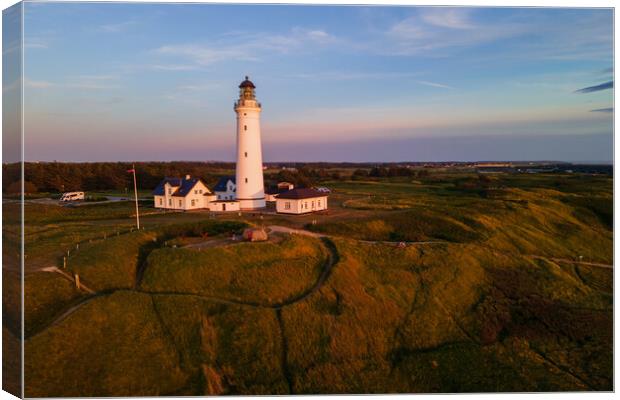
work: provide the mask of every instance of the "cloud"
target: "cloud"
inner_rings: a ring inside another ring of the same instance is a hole
[[[192,44],[186,44],[184,45],[168,45],[162,46],[155,50],[155,52],[162,55],[181,56],[186,58],[199,65],[206,66],[215,63],[227,60],[247,61],[255,59],[239,49],[229,48],[221,48],[221,49]]]
[[[455,89],[452,87],[447,85],[434,82],[418,80],[416,82],[423,85],[439,88],[450,89]]]
[[[123,32],[137,24],[137,20],[130,20],[126,21],[117,23],[107,24],[99,26],[99,31],[110,33],[118,33]]]
[[[472,8],[434,7],[432,8],[417,8],[415,13],[390,23],[353,47],[383,55],[441,57],[451,56],[462,49],[470,49],[493,44],[506,43],[506,46],[494,46],[493,51],[485,51],[479,55],[479,60],[490,59],[582,60],[586,59],[611,60],[613,52],[613,13],[602,11],[582,14],[576,19],[574,11],[557,10],[552,13],[543,13],[526,9],[517,11],[508,12],[496,10],[491,15],[488,11]]]
[[[450,8],[436,7],[434,8],[425,9],[421,14],[422,20],[428,24],[440,27],[452,29],[472,29],[476,27],[470,19],[470,10],[465,8]]]
[[[24,83],[26,88],[40,89],[44,89],[56,86],[54,83],[46,81],[38,81],[25,78]]]
[[[268,34],[256,32],[232,31],[220,36],[218,40],[212,41],[208,44],[200,43],[171,44],[161,46],[152,51],[156,54],[166,56],[180,56],[193,63],[192,67],[206,66],[225,61],[257,61],[274,53],[287,54],[292,52],[315,51],[323,47],[339,43],[339,39],[323,30],[317,29],[308,29],[296,27],[283,34]]]
[[[609,89],[613,89],[614,85],[614,81],[609,81],[598,85],[592,86],[587,87],[576,90],[575,93],[588,93],[600,91]]]
[[[327,72],[322,72],[300,73],[291,75],[288,77],[295,79],[302,79],[322,81],[329,80],[343,81],[344,80],[364,80],[387,79],[412,78],[420,75],[420,73],[387,72],[369,72],[325,71]]]
[[[589,110],[592,112],[610,113],[612,113],[614,112],[614,108],[612,107],[608,108],[605,108]]]
[[[24,82],[26,88],[39,89],[46,89],[54,87],[87,90],[101,90],[117,88],[121,86],[113,82],[119,78],[111,75],[80,75],[68,78],[65,82],[52,82],[40,80],[33,80],[26,78]]]
[[[385,38],[374,45],[381,52],[394,55],[403,55],[407,56],[433,52],[443,49],[459,47],[471,47],[520,35],[527,31],[525,24],[508,21],[498,21],[494,23],[477,23],[472,16],[471,10],[456,8],[447,8],[441,7],[424,10],[417,14],[410,16],[391,25],[385,33]]]
[[[149,65],[148,68],[150,69],[164,71],[185,71],[194,70],[198,69],[198,67],[194,65],[175,65],[155,64],[153,65]]]

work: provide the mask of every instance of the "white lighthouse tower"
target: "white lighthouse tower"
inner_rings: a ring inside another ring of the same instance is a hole
[[[266,207],[264,191],[262,156],[261,144],[260,121],[261,104],[256,101],[255,94],[255,86],[246,76],[244,81],[239,85],[240,91],[239,98],[235,104],[234,109],[237,115],[237,153],[236,176],[236,199],[239,203],[241,209],[254,209]]]

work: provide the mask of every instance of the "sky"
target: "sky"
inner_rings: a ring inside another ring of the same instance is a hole
[[[613,161],[613,14],[611,9],[352,6],[246,5],[123,3],[28,3],[24,5],[24,139],[26,160],[92,161],[207,160],[233,161],[235,156],[235,118],[233,103],[245,74],[255,83],[263,109],[261,119],[264,161],[413,161],[550,160],[585,162]]]

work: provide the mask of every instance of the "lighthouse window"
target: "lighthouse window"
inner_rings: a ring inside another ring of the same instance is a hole
[[[245,178],[245,183],[248,183],[248,178]]]
[[[247,159],[248,154],[249,153],[245,152],[245,156]]]
[[[244,131],[247,131],[247,125],[244,125]]]

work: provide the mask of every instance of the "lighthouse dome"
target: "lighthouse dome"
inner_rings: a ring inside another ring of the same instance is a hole
[[[239,88],[247,88],[247,87],[251,88],[255,88],[255,85],[250,81],[248,76],[246,76],[244,81],[239,85]]]

